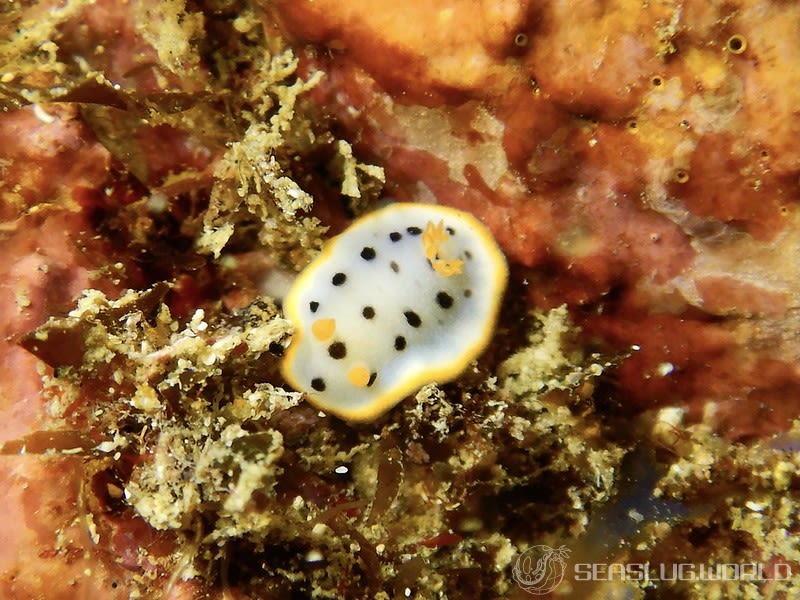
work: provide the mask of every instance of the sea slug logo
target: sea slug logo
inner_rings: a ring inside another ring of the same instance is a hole
[[[634,581],[647,586],[673,583],[677,581],[787,581],[797,576],[791,563],[771,560],[767,563],[721,563],[699,564],[691,563],[609,562],[576,563],[571,566],[570,579],[575,582],[598,581]],[[562,583],[567,571],[567,560],[571,551],[565,545],[555,548],[545,545],[534,545],[519,555],[512,569],[513,578],[522,589],[531,594],[542,595],[552,592]]]
[[[537,545],[529,548],[519,555],[513,567],[513,576],[522,589],[532,594],[541,595],[551,592],[562,582],[566,569],[566,559],[571,551],[563,545],[556,549],[545,545]]]

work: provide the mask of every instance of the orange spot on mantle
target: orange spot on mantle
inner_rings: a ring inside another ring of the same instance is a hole
[[[324,318],[316,320],[312,323],[311,328],[312,333],[317,340],[324,341],[330,338],[335,331],[336,324],[335,323],[335,319],[329,318]]]
[[[365,387],[369,381],[370,374],[367,368],[362,365],[356,365],[351,367],[347,376],[350,383],[357,387]]]

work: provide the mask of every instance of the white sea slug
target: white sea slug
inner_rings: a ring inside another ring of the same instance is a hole
[[[295,333],[282,365],[283,376],[295,389],[305,392],[311,404],[348,421],[366,421],[374,419],[426,383],[452,381],[485,348],[492,334],[508,274],[505,258],[487,229],[473,215],[438,205],[396,203],[363,217],[326,245],[321,254],[299,276],[283,303],[286,316],[294,323]]]

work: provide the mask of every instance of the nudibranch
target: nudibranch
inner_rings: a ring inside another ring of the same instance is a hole
[[[284,312],[294,326],[294,335],[282,364],[282,375],[293,388],[305,392],[311,404],[348,421],[367,421],[375,418],[427,383],[448,381],[457,377],[484,349],[492,334],[508,275],[506,260],[487,228],[470,214],[439,205],[395,203],[361,218],[327,244],[319,256],[300,274],[284,301]]]

